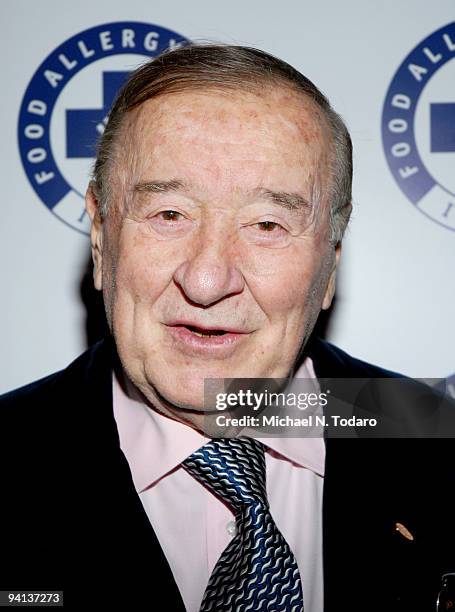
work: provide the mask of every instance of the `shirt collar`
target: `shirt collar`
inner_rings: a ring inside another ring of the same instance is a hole
[[[209,438],[186,425],[160,414],[144,401],[143,397],[128,380],[126,376],[119,376],[113,371],[113,409],[120,440],[120,446],[128,461],[137,493],[139,493],[152,486],[168,474],[178,468],[187,457],[209,441]],[[324,476],[325,448],[323,438],[290,438],[282,437],[270,438],[254,436],[266,446],[269,453],[311,470],[320,476]],[[310,379],[315,390],[319,390],[311,359],[307,357],[296,372],[294,377]]]

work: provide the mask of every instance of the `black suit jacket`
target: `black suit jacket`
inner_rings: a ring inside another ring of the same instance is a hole
[[[116,356],[110,339],[94,346],[64,370],[0,398],[0,464],[1,486],[0,531],[0,590],[64,590],[65,609],[84,610],[95,604],[117,605],[126,610],[184,610],[183,603],[167,561],[135,491],[129,467],[121,448],[112,409],[111,372]],[[455,570],[455,534],[452,502],[455,482],[451,439],[326,439],[326,470],[323,502],[325,611],[433,611],[442,573]],[[318,377],[334,379],[341,377],[381,377],[394,375],[355,359],[325,341],[313,340],[305,351],[312,357]],[[414,536],[412,542],[395,530],[397,521],[405,525]],[[367,409],[377,413],[383,409],[373,396]]]

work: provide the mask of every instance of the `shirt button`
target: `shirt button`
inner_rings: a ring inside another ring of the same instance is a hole
[[[237,534],[237,527],[235,521],[231,521],[227,523],[226,528],[227,531],[229,535],[233,537],[234,536]]]

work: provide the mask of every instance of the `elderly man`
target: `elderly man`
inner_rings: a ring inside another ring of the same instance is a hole
[[[215,611],[430,610],[435,602],[441,574],[453,568],[454,529],[448,525],[446,462],[439,446],[423,459],[410,441],[336,440],[317,438],[256,438],[210,439],[204,433],[214,411],[204,403],[204,380],[222,378],[310,378],[316,390],[318,377],[385,377],[393,374],[351,358],[335,347],[310,337],[320,312],[332,303],[342,238],[351,210],[351,143],[346,127],[318,89],[293,67],[259,50],[235,46],[197,45],[168,52],[135,71],[119,94],[101,141],[86,201],[92,224],[91,237],[95,287],[102,291],[111,338],[99,343],[63,371],[2,398],[3,456],[10,466],[4,490],[2,589],[64,590],[64,606],[80,610],[107,602],[126,610]]]

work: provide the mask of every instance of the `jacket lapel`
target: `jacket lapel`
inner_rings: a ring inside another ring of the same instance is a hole
[[[112,395],[112,369],[117,358],[113,345],[110,341],[106,340],[92,347],[88,360],[70,374],[75,383],[69,387],[71,381],[64,381],[65,388],[74,388],[79,383],[78,390],[72,399],[73,404],[84,407],[86,421],[84,431],[79,432],[81,442],[79,460],[75,477],[80,487],[85,491],[84,502],[78,506],[79,519],[83,524],[83,542],[91,541],[91,554],[86,555],[85,574],[100,572],[101,567],[109,577],[109,591],[115,594],[113,598],[117,605],[124,595],[127,609],[138,609],[135,605],[143,606],[146,601],[153,603],[158,595],[165,603],[166,609],[178,611],[186,609],[166,558],[135,489],[128,463],[121,449],[117,427],[113,414]],[[80,385],[81,376],[84,383]],[[76,548],[80,543],[74,542]]]
[[[395,611],[422,612],[434,609],[442,574],[455,570],[455,533],[450,505],[442,501],[441,495],[455,485],[455,471],[452,467],[453,441],[446,439],[408,439],[404,436],[396,438],[326,438],[326,459],[323,501],[323,531],[325,612],[346,609],[352,611]],[[312,358],[316,374],[329,388],[336,385],[336,379],[392,377],[397,375],[351,358],[340,350],[320,340],[313,340],[308,347],[308,353]],[[367,412],[380,414],[385,410],[412,417],[413,430],[424,431],[427,415],[416,410],[407,387],[401,396],[380,393],[366,395],[363,407]]]

